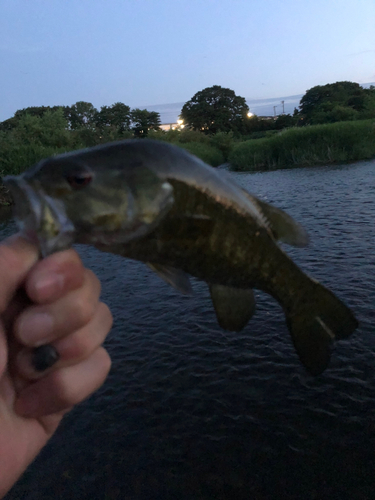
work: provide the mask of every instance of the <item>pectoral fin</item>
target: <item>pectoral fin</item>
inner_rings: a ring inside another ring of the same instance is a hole
[[[190,281],[189,276],[181,270],[173,267],[159,264],[147,263],[148,267],[158,274],[163,280],[169,284],[174,288],[180,292],[187,295],[192,295],[193,293]]]
[[[304,228],[285,212],[255,197],[244,191],[246,195],[253,203],[257,205],[264,216],[266,220],[267,224],[275,239],[296,247],[303,247],[307,245],[309,241],[308,235]]]
[[[216,284],[209,286],[211,296],[219,325],[225,330],[234,331],[239,331],[243,329],[254,314],[255,308],[255,299],[252,289],[240,289]]]

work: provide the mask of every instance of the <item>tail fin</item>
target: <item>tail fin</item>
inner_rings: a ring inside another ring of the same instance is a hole
[[[301,361],[309,372],[314,375],[322,373],[328,365],[330,358],[331,344],[336,339],[342,339],[350,336],[359,324],[350,309],[344,304],[332,293],[317,282],[313,282],[311,292],[308,297],[297,302],[295,307],[287,316],[287,323],[296,349]]]

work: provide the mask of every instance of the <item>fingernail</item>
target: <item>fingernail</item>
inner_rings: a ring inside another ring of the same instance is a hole
[[[21,318],[17,326],[17,337],[26,345],[33,346],[37,346],[46,342],[53,331],[54,323],[53,317],[48,313],[41,312],[37,313],[28,313],[30,314],[25,313]]]
[[[31,363],[36,371],[41,372],[51,367],[59,360],[60,356],[55,347],[48,345],[43,345],[38,347],[33,350]]]
[[[64,285],[64,276],[61,274],[48,272],[50,273],[43,273],[38,276],[35,282],[35,287],[36,291],[40,294],[47,295],[50,293],[56,293],[57,290],[61,290]]]
[[[53,366],[61,357],[55,347],[49,344],[45,344],[33,349],[26,348],[22,349],[17,355],[16,363],[17,369],[22,376],[28,379],[35,379],[40,376],[42,376],[44,371]]]

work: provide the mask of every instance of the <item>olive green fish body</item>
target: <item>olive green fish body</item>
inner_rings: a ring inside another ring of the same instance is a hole
[[[269,228],[233,207],[225,207],[210,196],[181,182],[169,180],[174,189],[175,202],[173,207],[153,232],[142,238],[124,245],[106,246],[98,246],[102,250],[120,254],[126,257],[156,264],[172,266],[211,284],[246,290],[253,288],[261,289],[274,297],[284,309],[293,340],[301,359],[310,372],[317,374],[324,370],[329,362],[331,342],[336,338],[347,338],[358,325],[350,310],[335,297],[331,292],[305,274],[281,249],[275,241]]]
[[[332,339],[350,336],[358,324],[349,309],[327,289],[304,274],[278,246],[277,240],[297,246],[306,246],[308,239],[304,229],[284,212],[256,198],[237,185],[229,175],[213,169],[183,150],[168,144],[144,140],[135,140],[111,144],[58,156],[42,162],[21,176],[5,180],[16,198],[16,215],[22,227],[37,234],[43,255],[66,247],[74,241],[93,245],[102,250],[145,262],[166,281],[185,293],[190,291],[188,273],[208,283],[219,325],[232,330],[241,330],[253,314],[255,304],[252,288],[261,289],[273,296],[283,307],[295,347],[306,368],[314,374],[322,372],[328,364]]]

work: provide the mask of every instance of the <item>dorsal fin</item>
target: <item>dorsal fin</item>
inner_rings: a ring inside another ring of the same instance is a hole
[[[257,205],[264,216],[266,220],[266,223],[274,238],[279,241],[283,242],[296,247],[303,247],[307,245],[309,241],[308,235],[304,228],[292,218],[292,217],[282,210],[271,205],[251,195],[245,190],[243,190],[246,195],[253,203]]]
[[[219,325],[225,330],[234,331],[239,331],[243,329],[254,314],[255,308],[255,299],[252,289],[241,289],[217,284],[211,285],[209,287],[213,304]]]
[[[192,295],[193,293],[189,277],[184,271],[175,268],[171,266],[164,265],[151,263],[147,263],[148,267],[155,272],[166,282],[178,291],[184,294],[188,295]]]

